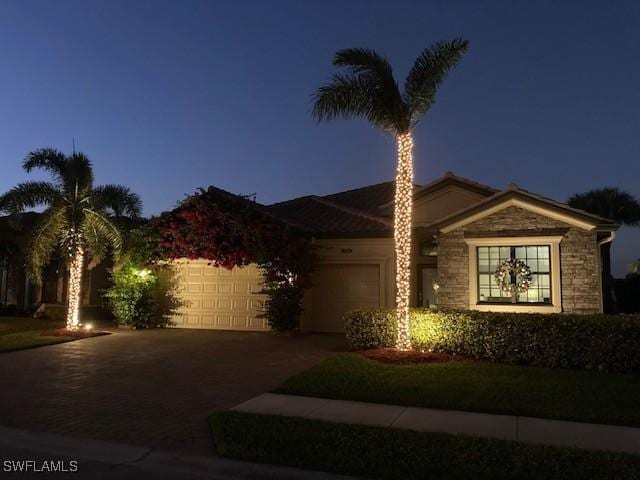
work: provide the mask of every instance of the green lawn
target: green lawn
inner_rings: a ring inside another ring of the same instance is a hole
[[[367,359],[357,354],[343,354],[331,358],[286,381],[276,392],[329,398],[381,403],[550,418],[609,424],[640,426],[640,375],[603,373],[505,365],[466,361],[432,364],[396,365],[382,363]]]
[[[442,480],[489,480],[508,479],[531,480],[599,480],[612,478],[623,480],[640,479],[640,456],[528,445],[504,441],[443,434],[332,423],[300,418],[230,412],[211,415],[209,421],[217,452],[222,456],[265,463],[286,465],[314,470],[373,478],[413,480],[433,479]]]
[[[0,317],[0,352],[10,351],[65,342],[76,339],[70,336],[47,336],[46,333],[64,326],[64,322],[41,319],[35,319],[27,317]]]

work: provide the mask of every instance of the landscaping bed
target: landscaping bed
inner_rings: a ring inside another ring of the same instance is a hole
[[[640,374],[612,374],[597,372],[506,365],[477,361],[452,361],[448,362],[398,365],[372,360],[356,352],[334,356],[290,379],[274,391],[279,393],[379,403],[558,419],[596,423],[640,426]]]
[[[67,342],[75,340],[108,334],[109,332],[90,330],[91,331],[83,330],[69,331],[64,328],[64,323],[57,320],[41,319],[35,319],[27,317],[0,317],[0,352],[6,352],[54,344]]]
[[[470,359],[461,356],[455,355],[431,352],[423,352],[415,350],[402,350],[394,348],[380,348],[361,351],[357,353],[369,359],[385,363],[400,364],[444,363],[454,361],[469,361]]]
[[[299,418],[231,412],[213,414],[209,419],[216,450],[219,455],[243,460],[292,466],[306,469],[373,478],[416,480],[431,478],[442,480],[474,479],[571,480],[600,480],[608,477],[623,480],[640,478],[640,456],[533,445],[463,436],[334,423]]]

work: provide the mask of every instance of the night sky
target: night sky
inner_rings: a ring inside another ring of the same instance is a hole
[[[415,132],[416,181],[425,183],[449,171],[502,189],[512,181],[529,190],[564,201],[573,193],[614,185],[640,197],[640,1],[599,2],[357,1],[112,1],[1,1],[0,6],[0,191],[28,178],[20,167],[23,156],[32,149],[49,145],[70,152],[74,136],[77,148],[90,156],[95,165],[97,183],[124,183],[143,197],[146,214],[160,213],[200,186],[214,185],[239,194],[257,193],[258,201],[268,203],[308,194],[325,194],[393,179],[395,160],[395,143],[360,120],[318,124],[310,118],[311,94],[332,72],[330,61],[336,49],[370,46],[389,58],[401,83],[417,54],[435,41],[461,36],[470,40],[471,50],[441,88],[437,102]],[[627,264],[640,256],[640,229],[621,229],[614,244],[614,274],[623,275]]]

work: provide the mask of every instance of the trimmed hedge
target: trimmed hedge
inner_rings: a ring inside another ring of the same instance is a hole
[[[463,311],[434,311],[426,309],[413,309],[411,313],[411,340],[414,349],[461,355],[477,359],[497,362],[560,368],[568,368],[627,373],[640,371],[640,315],[620,315],[536,314]],[[394,310],[378,308],[348,312],[345,316],[345,330],[347,339],[352,348],[358,350],[393,346],[397,330]]]
[[[633,480],[640,478],[640,456],[620,453],[592,451],[544,446],[467,436],[328,422],[304,418],[254,414],[228,411],[210,415],[209,423],[218,456],[262,463],[286,465],[299,468],[367,478],[415,480],[433,479],[442,480],[540,480],[600,480],[604,479]],[[323,473],[309,473],[308,478],[324,478]],[[277,478],[277,472],[262,477]]]

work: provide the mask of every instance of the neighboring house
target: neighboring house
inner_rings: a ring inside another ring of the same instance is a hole
[[[416,186],[414,193],[414,230],[411,292],[413,306],[525,312],[567,312],[594,313],[603,311],[603,278],[610,263],[603,256],[603,244],[612,240],[617,226],[611,221],[529,192],[513,185],[502,191],[448,173],[443,177],[424,186]],[[264,207],[273,215],[308,232],[314,237],[319,259],[314,274],[314,285],[305,295],[302,327],[303,331],[343,332],[342,315],[348,310],[362,307],[393,306],[395,299],[393,228],[393,181],[325,196],[306,196]],[[255,265],[230,271],[209,266],[206,261],[185,261],[180,264],[181,292],[188,305],[175,319],[177,327],[243,330],[263,330],[268,328],[259,315],[260,274]],[[533,272],[533,281],[527,293],[514,297],[502,294],[494,278],[494,272],[501,263],[510,258],[523,260]]]
[[[67,297],[68,275],[61,261],[54,260],[43,270],[42,285],[37,285],[29,279],[26,273],[24,251],[28,244],[34,226],[40,214],[33,212],[28,212],[20,215],[16,225],[6,216],[0,218],[0,307],[9,307],[18,311],[33,311],[43,303],[55,305],[66,305]],[[86,307],[101,307],[103,303],[102,299],[103,291],[108,285],[108,262],[104,262],[91,269],[86,269],[83,278],[83,295],[82,304]]]

